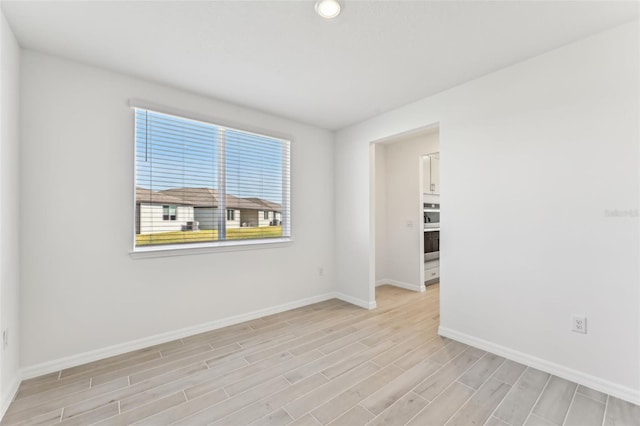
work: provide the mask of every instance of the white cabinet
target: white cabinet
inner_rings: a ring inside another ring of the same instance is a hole
[[[426,193],[430,193],[430,186],[431,182],[430,177],[430,169],[431,171],[430,162],[430,158],[429,156],[425,156],[424,158],[423,156],[423,192]]]
[[[424,263],[424,281],[429,284],[433,283],[439,280],[440,275],[439,260],[435,260],[433,261],[428,261]]]
[[[425,281],[429,281],[431,280],[438,279],[440,275],[439,267],[434,267],[436,268],[431,268],[425,269],[425,272],[424,277]]]
[[[430,174],[431,184],[430,188],[431,188],[433,194],[440,194],[440,181],[439,177],[440,173],[440,165],[439,154],[435,154],[430,156],[431,162]]]
[[[440,186],[439,173],[440,175],[439,153],[424,156],[423,161],[423,192],[426,194],[433,194],[440,195]]]

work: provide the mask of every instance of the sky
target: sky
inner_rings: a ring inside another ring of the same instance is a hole
[[[282,204],[282,168],[284,152],[289,146],[281,140],[204,123],[148,111],[136,109],[136,186],[156,191],[173,188],[192,187],[207,187],[219,190],[218,165],[221,141],[225,143],[227,193],[240,197],[256,197]]]

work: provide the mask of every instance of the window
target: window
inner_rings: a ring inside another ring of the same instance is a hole
[[[145,248],[149,246],[210,246],[287,240],[290,235],[290,142],[286,140],[135,107],[135,156],[136,180],[135,248]],[[269,216],[266,207],[283,218],[274,226],[267,226],[259,220],[261,210],[266,220]]]
[[[177,218],[177,206],[175,205],[163,205],[163,220],[167,221],[168,220],[175,221]]]
[[[269,218],[269,213],[268,211],[264,211],[263,219],[266,220],[270,219]]]

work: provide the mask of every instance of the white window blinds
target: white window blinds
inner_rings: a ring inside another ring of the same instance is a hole
[[[136,201],[135,228],[135,246],[190,244],[215,244],[227,241],[282,238],[290,236],[290,141],[143,109],[135,108]]]

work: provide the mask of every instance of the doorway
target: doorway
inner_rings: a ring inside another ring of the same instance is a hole
[[[439,180],[433,183],[437,185],[437,195],[430,179],[425,180],[424,160],[430,155],[437,157],[434,171],[439,171],[440,148],[439,127],[434,125],[371,143],[372,192],[371,217],[373,234],[372,249],[374,253],[372,272],[374,279],[372,285],[378,286],[386,284],[418,292],[425,292],[425,246],[424,205],[425,199],[434,200],[437,196],[439,202]],[[430,239],[427,247],[432,247],[433,243]],[[433,285],[433,277],[426,282]]]

